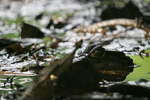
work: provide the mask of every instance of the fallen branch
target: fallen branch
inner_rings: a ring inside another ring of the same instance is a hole
[[[78,33],[81,32],[82,32],[97,33],[102,31],[103,30],[102,28],[116,25],[129,26],[131,26],[133,28],[138,28],[142,29],[146,32],[145,36],[148,37],[150,36],[149,32],[150,34],[150,28],[147,24],[142,21],[142,19],[136,19],[134,20],[130,19],[126,19],[120,18],[122,19],[113,19],[99,22],[86,27],[81,27],[73,29],[73,31]]]
[[[54,82],[55,81],[50,78],[51,75],[54,75],[58,77],[63,73],[65,69],[69,67],[72,63],[72,61],[74,57],[74,55],[77,49],[80,47],[81,43],[82,42],[76,43],[76,47],[74,51],[70,54],[66,55],[64,58],[57,60],[54,61],[49,64],[48,66],[44,68],[41,72],[29,86],[22,96],[21,99],[22,100],[50,100],[54,94],[55,87]]]

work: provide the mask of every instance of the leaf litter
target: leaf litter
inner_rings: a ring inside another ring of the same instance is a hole
[[[2,35],[9,34],[9,30],[17,34],[19,33],[19,39],[16,39],[16,36],[12,39],[1,38],[2,42],[0,42],[1,46],[0,67],[1,68],[0,75],[6,76],[6,75],[10,76],[17,75],[14,77],[21,76],[37,76],[30,84],[29,86],[23,86],[16,85],[19,89],[14,89],[12,93],[3,95],[2,98],[11,99],[20,99],[24,100],[31,99],[57,99],[96,99],[94,98],[103,99],[108,99],[113,98],[118,100],[124,98],[126,99],[131,98],[150,98],[148,94],[150,92],[149,88],[145,88],[145,86],[149,86],[149,81],[145,79],[137,81],[135,84],[130,84],[131,81],[123,82],[127,75],[133,71],[134,66],[132,61],[127,59],[125,55],[121,56],[124,53],[117,53],[116,51],[124,52],[127,55],[136,55],[149,57],[149,53],[143,51],[149,49],[149,27],[144,26],[143,22],[149,22],[149,18],[143,14],[142,15],[140,9],[146,7],[142,6],[135,6],[133,2],[125,2],[125,6],[121,8],[117,6],[105,7],[105,1],[98,1],[92,2],[88,0],[86,4],[82,3],[80,0],[74,1],[74,5],[72,5],[73,1],[57,0],[59,1],[49,1],[49,3],[44,1],[40,3],[37,1],[33,1],[34,3],[24,1],[25,5],[22,5],[23,2],[12,2],[8,5],[9,7],[2,6],[3,9],[1,17],[2,18],[0,32]],[[127,25],[127,27],[120,25],[113,25],[113,27],[107,25],[103,25],[107,27],[100,27],[96,32],[93,24],[102,20],[106,20],[114,18],[127,18],[134,19],[138,17],[143,17],[142,22],[138,23],[142,29],[132,27]],[[106,50],[106,56],[102,57],[99,55],[100,51],[93,51],[97,50],[97,46],[87,53],[80,53],[83,55],[78,55],[75,51],[84,51],[84,49],[89,47],[93,44],[100,45]],[[17,19],[19,15],[24,16],[22,21],[11,24],[11,28],[6,21],[5,23],[5,18],[10,18]],[[76,26],[84,30],[78,33],[72,30],[76,29]],[[44,41],[43,37],[48,37],[51,41]],[[15,4],[22,8],[19,10],[14,7]],[[128,12],[128,9],[135,10],[133,13]],[[71,63],[76,57],[78,62]],[[15,85],[12,80],[10,83],[11,87]],[[127,17],[121,13],[129,13]],[[38,28],[39,24],[42,24],[42,29]],[[96,66],[101,66],[99,71]],[[81,44],[83,42],[81,48],[77,50]],[[87,31],[86,27],[91,25]],[[134,91],[145,91],[138,93]],[[108,14],[113,10],[114,10],[112,14]],[[18,29],[19,24],[23,25],[19,28]],[[13,10],[18,13],[12,13]],[[144,83],[144,86],[138,85]],[[6,5],[3,0],[1,2]],[[104,6],[100,4],[104,2]],[[92,65],[88,65],[89,61]],[[132,8],[128,5],[133,5]],[[16,28],[12,25],[18,26]],[[134,2],[138,4],[140,2]],[[20,91],[25,91],[24,93]],[[116,58],[113,56],[116,55]]]

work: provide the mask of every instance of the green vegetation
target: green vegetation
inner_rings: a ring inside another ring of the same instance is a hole
[[[110,0],[111,1],[108,0],[104,1],[106,0],[102,1],[100,5],[102,6],[105,5],[119,5],[123,6],[127,3],[126,2],[121,0],[117,0],[114,2],[113,2]]]
[[[144,0],[140,2],[145,2],[150,4],[150,0]]]
[[[11,18],[0,19],[3,20],[6,24],[7,22],[10,27],[13,23],[20,25],[18,24],[21,24],[23,20],[24,22],[24,17],[26,16],[21,17],[23,16],[19,16],[18,18],[10,19]]]
[[[11,33],[9,34],[5,34],[1,35],[1,37],[6,38],[19,38],[19,34]]]
[[[125,81],[129,81],[127,80],[132,81],[136,81],[142,78],[144,78],[150,80],[150,65],[149,60],[150,62],[150,56],[149,58],[143,57],[145,59],[143,59],[137,55],[138,56],[130,56],[133,60],[133,61],[136,65],[140,65],[140,67],[134,68],[133,72],[130,73],[127,77]],[[148,51],[150,51],[149,49]]]
[[[51,12],[50,15],[53,16],[60,16],[62,12],[63,11],[58,10],[58,11]]]
[[[51,42],[51,38],[47,36],[48,37],[45,37],[43,38],[44,42]]]

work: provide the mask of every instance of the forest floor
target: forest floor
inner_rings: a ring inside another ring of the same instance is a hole
[[[13,100],[19,98],[18,93],[18,89],[22,86],[27,88],[31,83],[35,82],[36,76],[38,76],[42,69],[51,64],[49,63],[59,59],[61,63],[65,57],[73,52],[76,46],[77,42],[82,40],[82,44],[80,48],[75,52],[74,59],[79,57],[79,53],[84,51],[88,46],[92,44],[101,45],[105,51],[117,52],[121,52],[133,59],[134,66],[127,66],[129,67],[133,67],[133,71],[132,71],[125,76],[125,78],[119,81],[118,80],[108,81],[113,77],[109,77],[108,80],[104,78],[99,83],[99,87],[106,87],[105,89],[112,94],[107,93],[101,90],[103,89],[91,91],[87,93],[83,88],[83,95],[69,95],[62,98],[69,99],[94,99],[96,98],[102,100],[108,99],[112,98],[116,100],[132,98],[139,98],[148,100],[150,98],[147,94],[150,94],[150,73],[149,64],[150,40],[149,42],[150,34],[150,12],[150,2],[145,0],[121,0],[123,1],[117,0],[113,2],[109,0],[95,0],[93,3],[92,0],[0,0],[0,70],[0,92],[1,100],[9,99]],[[61,99],[62,92],[60,92],[60,98],[58,95],[54,95],[50,98]],[[124,63],[114,63],[116,64],[111,66],[123,66]],[[117,90],[118,84],[122,86],[122,90]],[[72,94],[75,92],[70,88],[66,88],[66,91],[72,91]],[[141,94],[140,97],[136,97],[139,95],[137,91],[145,91],[146,92],[139,92]],[[110,56],[111,60],[116,58],[108,55],[106,56]],[[111,61],[105,59],[106,63]],[[114,85],[113,90],[110,86]],[[67,65],[72,66],[67,63],[63,62]],[[130,92],[129,88],[134,90]],[[137,89],[133,88],[137,85]],[[113,63],[109,63],[110,66]],[[84,79],[82,79],[82,80],[84,84]],[[128,90],[124,90],[125,87]],[[100,63],[102,66],[103,62]],[[88,53],[84,55],[88,55]],[[127,64],[130,62],[126,62]],[[117,21],[120,20],[121,22]]]

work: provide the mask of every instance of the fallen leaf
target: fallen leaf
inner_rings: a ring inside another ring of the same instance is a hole
[[[37,27],[31,25],[23,22],[23,24],[21,28],[21,38],[43,38],[44,37],[44,33],[40,31]]]

